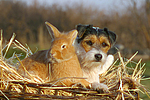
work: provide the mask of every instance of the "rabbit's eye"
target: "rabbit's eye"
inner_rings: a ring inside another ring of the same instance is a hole
[[[66,45],[62,45],[61,48],[66,48]]]

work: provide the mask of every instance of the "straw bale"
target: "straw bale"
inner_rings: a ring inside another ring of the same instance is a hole
[[[32,75],[31,76],[30,78],[26,78],[18,74],[16,70],[18,66],[18,64],[20,60],[17,55],[17,54],[14,53],[12,57],[8,59],[5,58],[10,47],[12,45],[16,48],[18,48],[23,51],[26,52],[26,57],[27,57],[32,54],[32,53],[28,46],[23,46],[19,41],[15,40],[15,34],[13,34],[13,36],[5,47],[2,47],[2,42],[0,44],[1,51],[0,56],[0,98],[9,100],[10,99],[94,99],[109,100],[113,99],[118,100],[123,100],[127,99],[134,100],[138,100],[140,99],[139,94],[140,91],[144,91],[141,93],[145,93],[149,98],[149,94],[148,90],[139,82],[143,79],[143,74],[145,70],[143,65],[141,65],[141,59],[136,63],[131,60],[136,56],[137,52],[129,59],[123,60],[123,58],[119,52],[118,53],[119,57],[109,69],[107,72],[100,75],[100,82],[107,84],[109,88],[109,92],[105,93],[101,91],[95,91],[91,89],[87,89],[81,86],[75,86],[69,87],[61,86],[57,86],[53,84],[55,82],[44,82],[43,80],[36,76]],[[126,65],[130,63],[135,63],[136,65],[137,66],[131,68]],[[14,64],[14,62],[12,65],[12,60],[13,60],[18,58],[18,62]],[[3,40],[2,33],[1,33],[1,41]],[[120,62],[119,65],[116,65],[117,62]],[[1,53],[6,50],[4,54]],[[60,82],[61,79],[56,80]]]

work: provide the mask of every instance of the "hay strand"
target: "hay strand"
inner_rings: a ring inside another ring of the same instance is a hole
[[[12,43],[15,38],[16,34],[14,32],[9,42],[7,47],[3,58],[5,58],[8,51]]]
[[[3,59],[2,56],[3,58],[2,54],[3,56],[2,48],[3,38],[3,34],[2,36],[3,31],[1,29],[1,34],[0,47],[0,55],[1,59]]]
[[[0,93],[8,100],[10,99],[0,90]]]

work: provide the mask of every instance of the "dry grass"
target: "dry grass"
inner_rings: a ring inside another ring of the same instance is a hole
[[[60,87],[55,85],[56,82],[66,78],[59,79],[53,82],[44,82],[43,80],[36,76],[32,75],[26,71],[29,74],[30,78],[25,78],[18,74],[16,70],[17,68],[17,63],[16,65],[12,64],[12,60],[17,58],[20,63],[18,56],[14,53],[12,57],[8,59],[5,58],[6,55],[11,45],[20,49],[25,52],[27,53],[26,57],[32,54],[32,53],[28,46],[27,47],[27,48],[22,45],[16,40],[15,39],[15,35],[14,33],[8,44],[3,47],[2,48],[2,44],[3,36],[2,38],[2,33],[1,31],[1,36],[0,47],[1,51],[0,56],[0,76],[1,74],[0,81],[0,99],[5,99],[9,100],[10,99],[98,99],[107,100],[111,99],[116,100],[120,100],[131,99],[136,100],[140,99],[139,94],[139,92],[141,92],[149,97],[149,93],[147,89],[139,82],[142,80],[144,80],[143,76],[144,70],[145,72],[144,65],[141,65],[141,59],[136,63],[131,60],[136,56],[137,52],[129,59],[123,60],[123,58],[120,53],[118,53],[119,57],[109,69],[107,72],[102,75],[100,75],[100,79],[103,83],[107,84],[109,88],[109,92],[107,93],[99,93],[90,89],[87,89],[81,86],[79,87],[75,86],[69,87]],[[134,67],[127,67],[127,63],[128,65],[130,63],[134,63],[137,65]],[[117,61],[121,61],[119,65],[115,65]],[[1,53],[5,50],[5,55]]]

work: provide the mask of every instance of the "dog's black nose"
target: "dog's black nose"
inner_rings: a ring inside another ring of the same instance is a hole
[[[102,55],[100,54],[95,54],[96,61],[100,61],[102,59]]]

